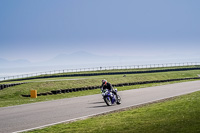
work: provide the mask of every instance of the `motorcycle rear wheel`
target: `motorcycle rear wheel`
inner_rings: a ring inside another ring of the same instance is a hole
[[[120,104],[121,104],[121,97],[118,95],[117,94],[118,99],[117,97],[117,102],[115,103]]]

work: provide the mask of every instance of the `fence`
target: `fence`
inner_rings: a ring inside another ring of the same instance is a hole
[[[158,64],[154,64],[138,65],[121,66],[113,66],[101,67],[85,68],[72,69],[56,70],[43,72],[33,73],[19,75],[3,77],[0,77],[0,81],[8,80],[12,79],[25,78],[30,77],[43,75],[47,75],[63,73],[76,72],[91,71],[95,71],[108,70],[112,70],[129,69],[134,69],[149,68],[153,68],[168,67],[183,66],[187,66],[200,65],[200,62],[187,62],[183,63],[174,63]]]

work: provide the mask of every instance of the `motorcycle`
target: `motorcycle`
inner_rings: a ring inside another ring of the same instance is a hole
[[[106,89],[105,89],[103,90],[102,91],[102,95],[105,102],[108,106],[112,106],[111,105],[116,103],[117,104],[121,104],[121,98],[117,93],[117,88],[116,90],[115,88],[114,90],[116,93],[116,94],[112,93],[110,90]],[[117,96],[115,95],[117,94]]]

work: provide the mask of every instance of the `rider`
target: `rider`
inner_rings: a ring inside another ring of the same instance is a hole
[[[116,95],[116,99],[117,97],[117,95],[116,90],[115,92],[112,86],[109,82],[106,82],[108,81],[104,79],[102,80],[102,84],[101,91],[104,91],[102,90],[107,89]]]

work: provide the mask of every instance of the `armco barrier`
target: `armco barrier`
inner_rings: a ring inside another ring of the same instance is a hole
[[[183,68],[171,69],[155,70],[139,71],[122,72],[118,72],[102,73],[98,73],[82,74],[76,74],[60,75],[55,75],[49,76],[49,75],[47,76],[43,75],[45,76],[35,77],[28,77],[24,79],[18,79],[6,80],[9,81],[21,81],[25,80],[38,79],[49,78],[64,77],[71,77],[86,76],[92,76],[107,75],[111,75],[126,74],[135,74],[150,73],[163,72],[178,71],[196,70],[200,70],[200,67],[196,67],[192,68]]]
[[[161,80],[145,81],[137,82],[125,83],[113,84],[113,87],[117,87],[128,86],[142,84],[156,83],[169,82],[175,81],[188,80],[196,79],[200,79],[200,77],[195,77],[193,78],[185,78],[173,79]],[[88,86],[90,87],[76,88],[68,89],[54,90],[50,92],[44,93],[39,93],[38,96],[47,95],[57,94],[66,93],[74,92],[78,91],[89,90],[97,89],[101,87],[102,86]],[[30,97],[30,95],[21,95],[24,97]]]

